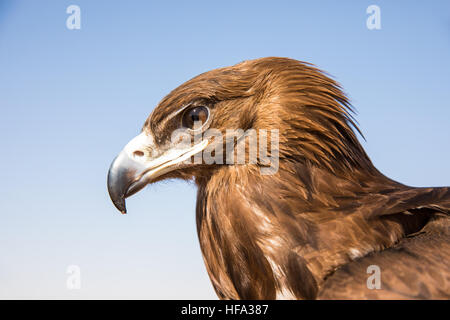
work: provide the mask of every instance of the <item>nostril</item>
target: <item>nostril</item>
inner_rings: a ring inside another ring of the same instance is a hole
[[[144,156],[144,152],[143,152],[139,150],[135,151],[134,150],[133,155],[136,157],[142,157]]]

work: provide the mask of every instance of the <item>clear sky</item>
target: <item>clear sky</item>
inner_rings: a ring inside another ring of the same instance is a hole
[[[267,56],[282,56],[310,62],[334,76],[343,86],[358,111],[357,119],[367,140],[363,144],[376,166],[388,176],[406,184],[417,186],[450,186],[450,2],[445,0],[424,2],[398,1],[111,1],[64,0],[18,1],[0,0],[0,178],[0,298],[216,298],[202,261],[195,228],[195,187],[183,181],[169,181],[150,186],[128,200],[128,215],[121,216],[109,200],[106,188],[106,174],[111,161],[127,142],[138,133],[144,121],[161,98],[178,85],[204,71],[237,63],[243,60]],[[66,8],[72,3],[81,7],[81,30],[68,30]],[[381,8],[381,30],[368,30],[366,8],[373,3]],[[81,273],[81,289],[69,290],[66,285],[69,265],[79,266]]]

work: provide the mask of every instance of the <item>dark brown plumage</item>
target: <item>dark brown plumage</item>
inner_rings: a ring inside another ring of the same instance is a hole
[[[263,58],[204,73],[178,87],[162,100],[146,121],[140,138],[129,144],[111,167],[108,179],[109,192],[116,206],[125,213],[125,198],[149,183],[168,178],[194,179],[198,187],[196,216],[199,241],[207,270],[217,295],[223,299],[367,299],[450,298],[450,188],[415,188],[403,185],[384,176],[373,165],[357,139],[349,102],[337,83],[309,64],[285,58]],[[279,168],[275,175],[262,175],[259,170],[262,164],[174,164],[164,168],[167,155],[173,148],[170,139],[172,132],[179,127],[186,108],[206,106],[210,109],[208,128],[225,129],[279,129]],[[379,266],[381,273],[381,289],[368,289],[367,284],[367,268],[371,265]]]

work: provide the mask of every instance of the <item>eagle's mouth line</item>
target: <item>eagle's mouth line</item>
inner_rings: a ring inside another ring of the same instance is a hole
[[[173,166],[177,165],[186,160],[192,156],[203,150],[207,147],[209,143],[208,139],[204,139],[199,143],[172,158],[168,157],[168,159],[161,163],[156,166],[151,166],[145,170],[139,175],[134,180],[129,186],[124,196],[126,198],[138,192],[154,179],[160,176],[165,173],[172,171]],[[163,156],[156,159],[161,159],[164,155]]]

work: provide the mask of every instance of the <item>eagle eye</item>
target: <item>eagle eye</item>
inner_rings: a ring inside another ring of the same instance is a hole
[[[189,129],[194,130],[196,130],[202,127],[207,121],[209,117],[210,111],[209,113],[209,108],[205,106],[195,106],[185,111],[182,117],[182,126]]]

